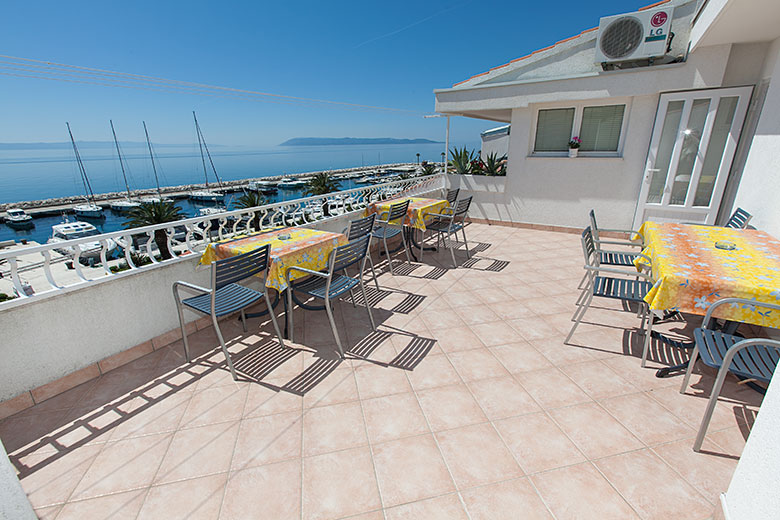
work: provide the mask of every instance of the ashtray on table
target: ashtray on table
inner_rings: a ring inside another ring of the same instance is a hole
[[[715,247],[722,250],[733,250],[737,249],[737,247],[735,243],[726,241],[718,241],[716,242],[715,243]]]

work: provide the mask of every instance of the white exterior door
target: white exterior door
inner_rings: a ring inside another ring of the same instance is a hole
[[[752,86],[661,94],[634,222],[635,229],[645,220],[697,222],[714,225],[752,91]]]

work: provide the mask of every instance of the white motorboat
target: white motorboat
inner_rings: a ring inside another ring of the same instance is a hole
[[[366,176],[361,178],[356,181],[357,184],[371,184],[381,180],[381,178],[371,175],[373,176]]]
[[[52,236],[47,243],[64,243],[71,240],[81,238],[100,235],[100,232],[90,223],[81,221],[69,222],[67,220],[59,224],[52,226]],[[60,253],[72,257],[75,256],[77,246],[80,253],[80,259],[90,260],[99,259],[102,247],[100,241],[96,241],[83,243],[76,246],[70,246],[65,245],[54,249]],[[106,253],[108,255],[116,249],[117,245],[113,239],[106,239],[107,248]]]
[[[225,207],[221,207],[217,206],[218,207],[207,207],[198,209],[199,216],[212,216],[219,215],[228,211]]]
[[[78,204],[73,206],[74,211],[77,217],[84,218],[105,218],[105,215],[103,213],[103,208],[95,204],[90,202],[91,203]]]
[[[22,209],[18,208],[11,208],[6,211],[5,223],[10,227],[16,229],[25,229],[34,227],[33,218]]]
[[[224,200],[224,194],[209,190],[198,190],[190,193],[189,198],[194,201],[201,202],[219,202]]]
[[[307,183],[306,181],[299,179],[285,178],[277,184],[277,188],[288,190],[302,189],[306,187]]]
[[[265,194],[272,194],[277,192],[276,181],[250,181],[248,184],[248,189],[252,191],[256,191]]]
[[[141,203],[157,203],[164,202],[166,203],[173,202],[173,199],[167,197],[151,196],[149,197],[142,197],[139,199]]]
[[[141,206],[141,202],[129,199],[120,200],[114,201],[110,203],[110,209],[117,212],[128,212],[132,210]]]

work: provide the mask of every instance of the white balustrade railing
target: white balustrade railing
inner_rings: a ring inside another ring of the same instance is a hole
[[[43,290],[35,288],[36,297],[100,281],[124,271],[137,271],[187,258],[189,254],[202,252],[210,241],[228,239],[233,236],[281,226],[299,226],[334,218],[349,212],[361,210],[374,202],[402,196],[419,195],[443,189],[446,181],[443,173],[428,176],[402,180],[255,207],[238,209],[216,214],[180,220],[168,223],[127,229],[76,239],[4,251],[0,250],[0,269],[7,263],[13,285],[19,298],[0,303],[0,308],[11,303],[30,298],[23,283],[18,258],[41,255],[41,260],[26,269],[41,269],[50,288]],[[67,284],[58,280],[52,265],[62,262],[71,262],[78,281]],[[85,275],[82,264],[89,257],[93,263],[99,260],[105,275],[92,280]],[[166,242],[173,258],[161,259],[156,238]],[[116,258],[123,258],[125,265],[113,271],[109,261]],[[152,263],[138,266],[136,262],[145,257]]]

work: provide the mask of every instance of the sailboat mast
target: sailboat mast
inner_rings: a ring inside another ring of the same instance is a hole
[[[68,121],[66,124],[71,141],[77,163],[87,197],[89,201],[95,204],[94,194],[93,193],[82,161],[79,153]]]
[[[110,120],[110,124],[116,148],[123,177],[126,189],[128,200],[130,199],[131,195],[129,186],[126,174],[124,167],[120,150],[117,138],[112,120]]]
[[[208,179],[207,168],[206,166],[202,140],[200,131],[197,119],[194,110],[193,115],[195,123],[197,136],[203,168],[204,173],[205,183],[206,189],[208,189]]]
[[[199,137],[199,142],[202,142],[202,146],[206,149],[205,150],[219,187],[222,188],[222,184],[212,159],[206,142],[199,125],[194,111],[193,110],[193,115],[195,119],[196,129],[198,133]]]
[[[149,151],[152,165],[156,183],[157,192],[161,202],[162,200],[162,196],[157,172],[153,154],[150,140],[145,122],[146,121],[142,121]]]

